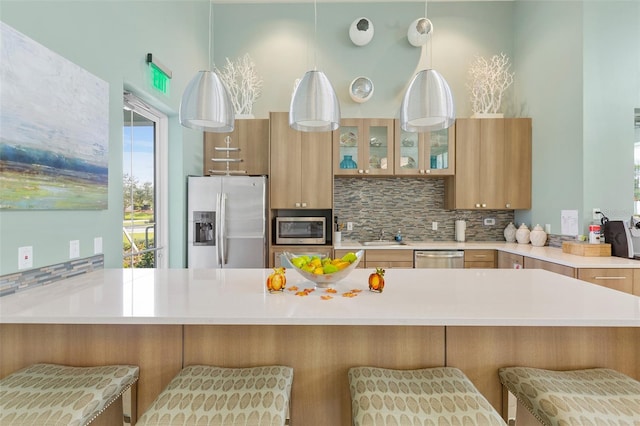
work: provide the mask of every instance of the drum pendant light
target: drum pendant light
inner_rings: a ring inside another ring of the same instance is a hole
[[[442,75],[435,70],[427,67],[415,74],[404,95],[400,110],[400,123],[403,130],[411,132],[424,132],[445,129],[451,126],[455,121],[455,109],[450,87]],[[427,18],[427,3],[425,0],[425,19],[430,23]],[[422,47],[423,52],[427,47],[425,43]]]
[[[179,112],[179,120],[182,125],[189,128],[211,132],[225,133],[233,131],[235,115],[233,105],[227,89],[217,74],[212,69],[211,41],[212,21],[212,0],[209,0],[209,64],[210,70],[199,71],[197,75],[189,82],[182,96]]]
[[[333,131],[339,127],[340,115],[340,106],[333,87],[323,71],[318,71],[316,66],[313,70],[307,71],[294,90],[291,101],[289,115],[289,124],[291,128],[305,132],[312,132]],[[317,63],[316,55],[317,43],[317,2],[314,0],[314,59]]]

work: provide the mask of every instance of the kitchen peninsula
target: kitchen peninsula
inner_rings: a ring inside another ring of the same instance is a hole
[[[345,425],[350,423],[350,401],[346,371],[355,364],[399,368],[413,368],[448,365],[460,368],[500,412],[504,406],[496,369],[503,366],[520,365],[558,369],[609,367],[640,380],[640,298],[542,270],[416,269],[389,269],[385,275],[387,286],[382,294],[367,291],[368,269],[356,269],[330,293],[320,288],[301,296],[294,289],[314,288],[294,271],[287,271],[287,291],[270,295],[264,285],[270,269],[189,270],[104,269],[53,284],[0,298],[0,376],[37,361],[81,365],[131,363],[139,365],[138,413],[143,412],[158,393],[183,366],[199,363],[226,366],[284,364],[294,367],[291,416],[293,424],[316,425]]]

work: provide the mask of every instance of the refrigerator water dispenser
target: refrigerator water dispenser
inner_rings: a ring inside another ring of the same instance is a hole
[[[194,211],[193,214],[194,229],[193,244],[195,246],[215,246],[215,216],[216,212],[212,211]]]

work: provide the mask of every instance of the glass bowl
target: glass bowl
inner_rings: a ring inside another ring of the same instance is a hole
[[[306,279],[315,283],[316,287],[327,287],[347,277],[353,269],[355,269],[362,258],[365,250],[360,250],[353,253],[356,255],[356,260],[347,267],[331,274],[316,274],[302,270],[291,263],[291,259],[305,254],[295,254],[288,252],[284,252],[283,255],[285,262],[283,262],[283,266],[294,269],[296,271]],[[326,255],[314,255],[322,258],[326,257]]]

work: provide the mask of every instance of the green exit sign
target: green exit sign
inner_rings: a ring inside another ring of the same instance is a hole
[[[150,79],[152,87],[164,94],[169,94],[170,84],[170,79],[163,71],[158,68],[152,63],[149,64],[150,75]]]

